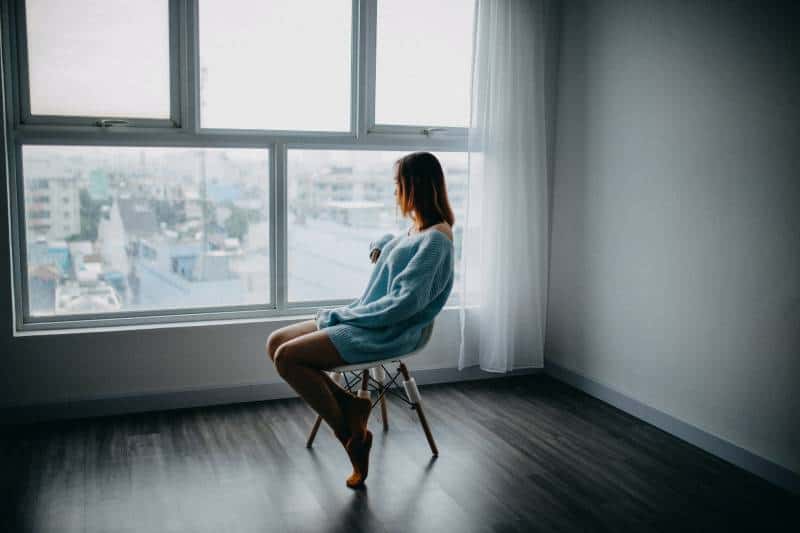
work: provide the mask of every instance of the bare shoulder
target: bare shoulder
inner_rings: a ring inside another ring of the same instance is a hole
[[[446,222],[441,222],[429,228],[432,230],[440,231],[448,237],[452,242],[453,238],[452,227]]]

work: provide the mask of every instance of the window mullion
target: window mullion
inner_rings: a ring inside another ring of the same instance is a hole
[[[16,142],[6,144],[10,172],[9,179],[9,191],[12,196],[8,199],[12,209],[11,223],[14,234],[12,241],[12,252],[15,256],[14,267],[19,274],[14,276],[14,290],[17,291],[14,298],[16,325],[19,329],[28,319],[30,312],[28,296],[28,280],[26,275],[28,271],[26,247],[26,236],[22,228],[25,228],[25,215],[22,176],[21,170],[22,150],[22,145]]]
[[[287,307],[288,279],[288,230],[287,223],[288,219],[287,212],[287,144],[274,144],[272,150],[274,161],[272,168],[274,177],[270,191],[273,196],[272,206],[274,207],[271,219],[273,230],[270,245],[274,269],[271,276],[273,285],[274,303],[279,312],[284,311]]]
[[[171,31],[177,32],[178,47],[171,49],[177,52],[178,62],[177,74],[179,79],[173,81],[173,94],[178,93],[177,102],[173,99],[173,106],[178,105],[179,118],[176,122],[183,131],[196,134],[199,130],[199,90],[198,65],[199,61],[198,20],[198,9],[197,0],[171,0],[171,5],[177,5],[179,16],[177,28],[171,25]],[[173,118],[177,108],[173,107]]]
[[[364,55],[361,50],[364,40],[361,36],[363,15],[363,10],[362,8],[363,0],[352,0],[351,45],[351,70],[350,91],[351,95],[350,108],[350,131],[355,137],[359,137],[362,131],[362,114],[360,108],[361,94],[361,80],[363,75],[362,58]]]
[[[377,0],[360,0],[359,13],[359,49],[360,53],[359,60],[359,112],[358,137],[363,138],[375,127],[375,114],[376,36],[377,14]]]
[[[170,74],[169,78],[170,94],[170,121],[174,127],[181,127],[184,119],[184,112],[182,104],[184,90],[183,86],[185,77],[183,73],[185,60],[184,59],[184,21],[186,17],[183,0],[169,0],[169,17],[168,21],[169,39],[169,54]]]
[[[170,0],[169,5],[169,18],[168,22],[169,34],[170,94],[170,120],[173,126],[179,126],[182,122],[182,111],[181,107],[182,85],[181,65],[182,63],[181,53],[182,49],[181,42],[182,11],[181,0]]]
[[[13,58],[9,66],[12,73],[17,74],[9,78],[10,85],[12,85],[17,109],[13,116],[15,126],[26,121],[30,118],[30,97],[27,45],[27,37],[25,15],[25,0],[16,0],[8,4],[7,9],[12,11],[9,27],[9,34]]]

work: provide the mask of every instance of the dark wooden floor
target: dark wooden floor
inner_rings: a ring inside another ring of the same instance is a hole
[[[382,434],[377,411],[370,424],[376,436],[367,490],[355,493],[344,486],[350,465],[328,430],[321,430],[313,450],[303,447],[313,415],[299,399],[138,415],[4,429],[1,448],[0,527],[4,531],[168,532],[367,531],[499,531],[800,531],[800,499],[584,394],[542,375],[427,387],[421,391],[441,456],[433,461],[414,412],[393,401],[389,408],[390,432]]]

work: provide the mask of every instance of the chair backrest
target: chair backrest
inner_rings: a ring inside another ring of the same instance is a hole
[[[416,352],[422,350],[427,344],[431,338],[434,327],[435,319],[423,328],[421,336],[419,341],[417,345],[413,351]]]

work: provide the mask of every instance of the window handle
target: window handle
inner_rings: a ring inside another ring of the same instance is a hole
[[[425,128],[421,131],[424,135],[429,136],[433,133],[435,132],[446,131],[447,129],[448,128],[438,127],[431,127],[429,128]]]
[[[96,125],[103,128],[115,126],[128,126],[130,125],[129,121],[122,119],[101,119],[96,122]]]

